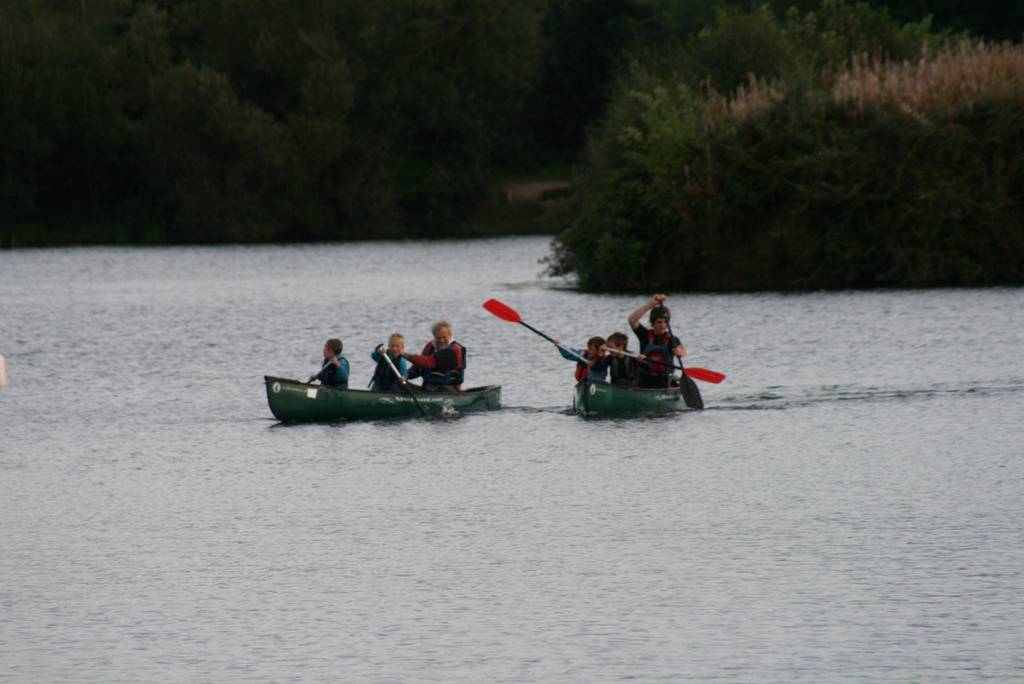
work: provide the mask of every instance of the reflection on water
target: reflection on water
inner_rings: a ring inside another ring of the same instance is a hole
[[[308,680],[313,681],[601,681],[605,680],[854,681],[1015,680],[1024,672],[1024,538],[1022,534],[1024,375],[1024,292],[1015,289],[744,295],[672,295],[673,326],[691,351],[690,363],[729,374],[723,385],[701,385],[707,410],[670,416],[585,421],[571,414],[572,367],[542,338],[484,312],[482,301],[497,296],[541,331],[574,344],[621,329],[642,297],[579,295],[539,276],[547,241],[531,238],[490,241],[265,247],[0,251],[0,352],[6,359],[10,384],[0,390],[0,671],[14,681]],[[457,339],[469,349],[469,384],[503,384],[503,411],[447,419],[281,426],[268,413],[262,376],[309,377],[327,337],[343,338],[355,385],[372,375],[371,349],[393,331],[403,332],[411,349],[426,342],[434,318],[452,318]]]

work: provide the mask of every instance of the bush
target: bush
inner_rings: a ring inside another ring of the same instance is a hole
[[[582,288],[606,290],[696,289],[711,290],[787,289],[1018,283],[1024,281],[1024,140],[1024,47],[965,44],[937,51],[924,40],[916,62],[858,58],[844,66],[825,64],[814,79],[767,80],[752,77],[729,98],[709,91],[702,96],[638,67],[625,74],[604,122],[593,137],[582,184],[583,209],[577,221],[561,235],[552,257],[552,272],[575,272]]]
[[[620,271],[630,272],[627,278],[646,277],[651,272],[670,267],[668,262],[653,264],[643,255],[672,248],[679,233],[678,218],[675,208],[676,181],[686,172],[685,165],[696,143],[700,113],[698,99],[690,89],[682,85],[669,88],[650,80],[640,65],[633,65],[637,73],[629,81],[636,86],[614,98],[605,122],[592,138],[587,152],[597,172],[580,180],[592,200],[586,204],[580,217],[564,236],[567,244],[573,245],[581,282],[587,287],[612,288],[621,280]]]

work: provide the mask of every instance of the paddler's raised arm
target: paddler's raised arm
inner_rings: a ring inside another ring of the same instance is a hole
[[[654,295],[651,300],[630,314],[627,320],[631,329],[635,330],[639,324],[642,316],[656,306],[667,300],[667,295],[660,293]]]

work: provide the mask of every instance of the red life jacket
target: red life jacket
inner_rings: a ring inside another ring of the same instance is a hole
[[[589,360],[591,361],[587,351],[583,351],[582,356],[588,360],[588,363],[578,362],[575,367],[575,380],[580,381],[585,380],[588,376],[590,368]]]
[[[651,375],[667,375],[671,374],[673,369],[672,364],[673,353],[671,345],[672,341],[672,336],[667,334],[663,336],[667,339],[664,343],[657,343],[655,334],[653,330],[648,330],[648,341],[641,353],[647,358],[646,374]]]
[[[606,377],[608,369],[611,364],[611,357],[603,356],[591,357],[588,351],[582,351],[582,357],[587,361],[586,363],[578,361],[575,370],[575,378],[577,381],[588,380],[595,380],[606,381]]]

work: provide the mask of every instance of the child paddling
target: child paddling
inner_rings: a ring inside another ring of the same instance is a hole
[[[343,389],[348,389],[349,363],[347,359],[341,355],[343,344],[339,339],[331,338],[325,344],[323,351],[324,359],[320,371],[309,379],[309,383],[319,380],[322,385]]]
[[[577,363],[575,375],[577,381],[606,381],[610,361],[610,357],[604,355],[602,348],[605,344],[605,339],[597,335],[588,339],[586,350],[579,350],[563,346],[557,339],[553,341],[563,358]]]
[[[402,355],[404,351],[404,336],[399,333],[394,333],[388,339],[388,344],[386,352],[380,344],[371,354],[371,358],[377,363],[371,383],[371,389],[379,391],[399,391],[399,380],[395,375],[391,363],[403,378],[408,378],[409,372],[406,359]],[[388,359],[383,358],[386,353]],[[387,363],[390,358],[391,364]]]
[[[613,384],[632,386],[637,384],[640,370],[638,362],[646,359],[641,355],[635,356],[627,351],[628,339],[627,334],[620,332],[615,332],[608,336],[605,349],[609,352],[609,363],[610,379]]]

